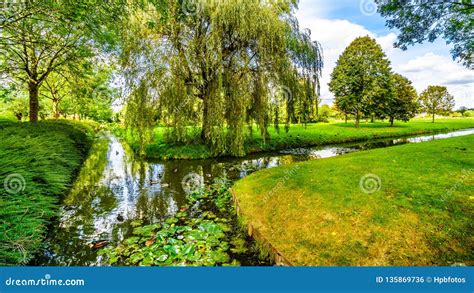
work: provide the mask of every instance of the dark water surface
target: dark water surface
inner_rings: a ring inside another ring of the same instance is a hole
[[[216,178],[226,178],[230,180],[240,179],[257,170],[303,161],[332,157],[358,151],[474,134],[474,129],[470,129],[441,134],[320,147],[288,149],[280,152],[251,155],[244,158],[230,158],[187,161],[170,161],[166,162],[143,160],[133,155],[132,151],[114,136],[105,132],[96,141],[69,194],[63,198],[59,217],[51,226],[45,249],[36,258],[31,264],[36,265],[85,266],[104,265],[103,261],[95,249],[91,249],[91,244],[103,240],[115,245],[130,236],[132,231],[131,221],[139,219],[147,223],[156,222],[175,214],[186,202],[186,192],[202,184],[211,184]]]

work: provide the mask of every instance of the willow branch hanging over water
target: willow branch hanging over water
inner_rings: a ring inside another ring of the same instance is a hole
[[[166,143],[181,144],[194,143],[197,138],[208,146],[214,155],[227,154],[238,156],[245,155],[244,143],[254,124],[258,127],[264,142],[269,138],[267,127],[272,123],[277,127],[282,122],[286,123],[288,129],[290,123],[307,123],[317,112],[320,76],[323,64],[321,46],[316,42],[312,42],[310,30],[300,31],[294,12],[298,1],[212,0],[162,1],[142,1],[138,7],[130,11],[126,26],[127,30],[123,32],[122,63],[130,93],[127,105],[127,125],[140,133],[148,131],[156,124],[167,125]],[[146,135],[139,135],[142,144]]]

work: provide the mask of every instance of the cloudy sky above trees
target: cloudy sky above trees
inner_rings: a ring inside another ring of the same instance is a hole
[[[442,85],[447,86],[450,93],[456,98],[456,108],[463,106],[474,108],[474,72],[453,61],[449,51],[450,47],[441,38],[432,43],[426,43],[409,47],[406,52],[392,47],[398,33],[394,30],[389,30],[385,25],[385,20],[374,11],[373,0],[300,0],[299,9],[297,13],[301,28],[309,28],[312,32],[312,38],[323,44],[325,63],[321,88],[323,103],[332,104],[333,96],[329,91],[327,84],[331,73],[339,56],[344,50],[356,37],[368,35],[376,39],[392,62],[392,67],[394,71],[411,79],[419,94],[430,85]]]

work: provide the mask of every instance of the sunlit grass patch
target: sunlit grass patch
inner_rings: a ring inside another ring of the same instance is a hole
[[[472,264],[474,259],[473,246],[473,235],[474,201],[470,200],[474,192],[474,135],[462,137],[361,152],[333,158],[290,165],[257,172],[236,183],[234,190],[240,204],[242,214],[246,222],[259,230],[269,242],[294,264],[299,265],[452,265],[458,263]],[[379,189],[368,185],[361,189],[361,181],[368,173],[379,178]],[[298,166],[297,171],[276,190],[274,188],[289,170]]]

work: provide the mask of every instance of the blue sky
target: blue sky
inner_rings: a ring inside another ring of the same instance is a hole
[[[465,106],[474,108],[474,71],[467,69],[451,59],[450,48],[441,38],[433,43],[426,43],[409,47],[406,52],[393,47],[393,43],[396,41],[397,31],[388,29],[385,25],[385,19],[376,13],[374,2],[370,0],[300,0],[299,9],[296,14],[302,28],[309,28],[312,32],[312,38],[320,42],[324,48],[325,67],[323,71],[322,88],[321,92],[323,103],[331,104],[333,97],[327,86],[329,76],[333,69],[338,57],[355,37],[369,35],[375,38],[382,47],[392,63],[393,70],[409,78],[419,93],[429,85],[442,85],[447,86],[450,93],[454,95],[456,102],[456,107]]]

